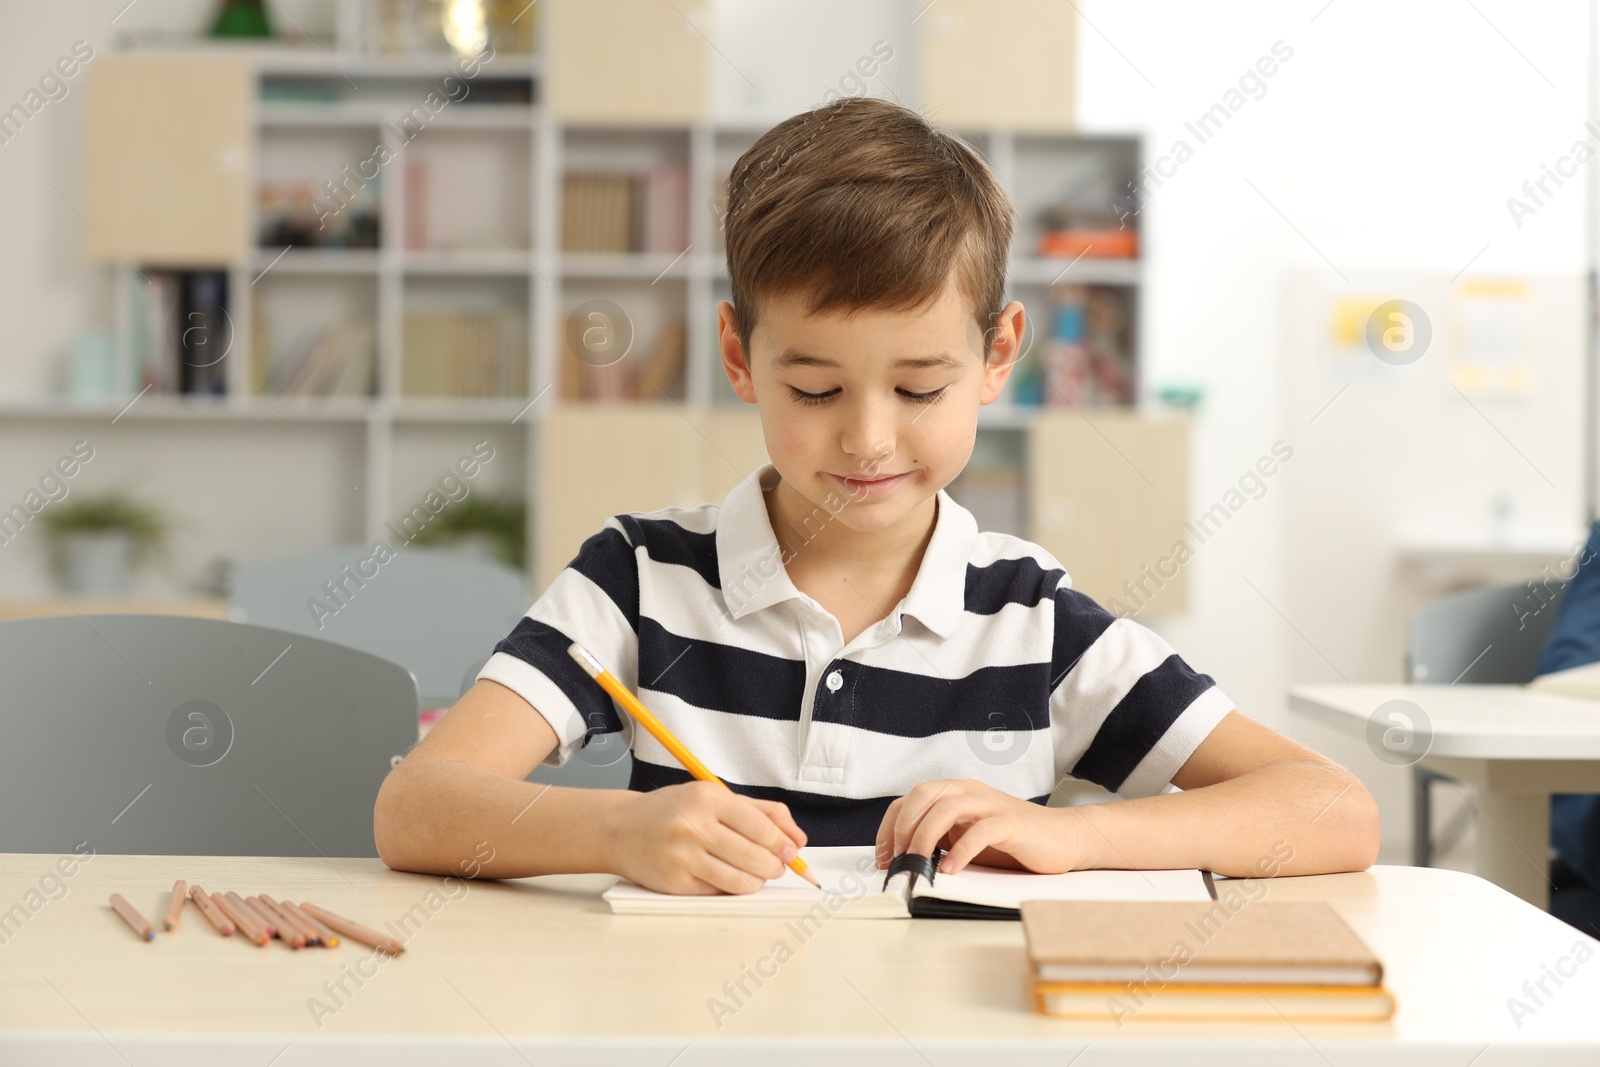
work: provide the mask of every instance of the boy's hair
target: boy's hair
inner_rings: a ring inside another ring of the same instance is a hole
[[[885,100],[849,97],[787,119],[761,136],[739,159],[731,172],[724,225],[736,329],[748,347],[763,298],[797,292],[809,295],[811,312],[870,307],[907,310],[924,306],[942,293],[953,264],[982,332],[987,361],[995,314],[1001,310],[1016,209],[979,154],[958,138],[938,130],[913,111]]]

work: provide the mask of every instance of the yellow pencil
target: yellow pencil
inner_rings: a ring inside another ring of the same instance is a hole
[[[610,672],[606,669],[582,646],[575,642],[568,647],[569,655],[642,726],[646,729],[697,779],[729,787],[713,773]],[[820,888],[820,884],[800,856],[797,856],[786,865],[795,873]]]

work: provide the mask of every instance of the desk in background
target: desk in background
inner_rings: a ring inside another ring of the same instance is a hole
[[[325,1064],[497,1064],[784,1065],[1070,1064],[1089,1045],[1086,1062],[1172,1066],[1177,1063],[1394,1065],[1539,1063],[1542,1067],[1600,1063],[1600,944],[1477,877],[1444,870],[1381,866],[1361,873],[1270,881],[1263,900],[1327,899],[1381,957],[1399,1006],[1393,1021],[1381,1024],[1160,1023],[1132,1018],[1122,1026],[1047,1018],[1032,1011],[1019,922],[828,919],[804,939],[781,919],[614,916],[600,898],[610,876],[582,875],[467,884],[390,871],[375,859],[98,856],[66,880],[66,895],[41,907],[0,946],[0,1063],[15,1067],[110,1063],[300,1067]],[[142,943],[106,905],[115,890],[152,918],[177,875],[206,886],[314,902],[374,927],[414,916],[406,954],[378,965],[360,945],[292,952],[276,942],[260,949],[218,936],[190,906],[178,933]],[[23,900],[56,857],[10,854],[0,859],[0,903]],[[1516,1020],[1507,1005],[1549,967],[1574,971]],[[313,1000],[334,1004],[325,985],[363,968],[371,974],[330,1014],[314,1019]],[[718,1020],[711,1001],[735,1006],[731,985],[743,979],[751,995]]]
[[[1421,765],[1477,787],[1475,800],[1477,874],[1542,908],[1549,909],[1549,801],[1552,793],[1600,791],[1600,701],[1507,685],[1314,685],[1291,688],[1289,708],[1347,732],[1365,736],[1375,711],[1392,700],[1406,700],[1426,714],[1429,737]]]

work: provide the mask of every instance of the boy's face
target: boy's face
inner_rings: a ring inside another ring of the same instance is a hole
[[[811,315],[803,295],[787,294],[764,299],[748,353],[733,328],[733,305],[719,302],[719,338],[724,368],[738,397],[759,405],[768,455],[786,484],[815,505],[826,507],[832,493],[838,521],[859,532],[886,530],[905,519],[959,475],[973,451],[979,406],[996,400],[1017,357],[1025,313],[1015,301],[996,318],[987,365],[984,359],[984,339],[969,302],[951,278],[938,300],[913,312],[871,308]]]

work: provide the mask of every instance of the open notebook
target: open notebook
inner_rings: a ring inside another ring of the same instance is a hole
[[[821,903],[830,915],[851,918],[897,918],[918,917],[1019,919],[1022,900],[1203,901],[1215,898],[1209,882],[1199,870],[1091,870],[1049,875],[971,865],[956,874],[938,874],[937,859],[907,854],[896,858],[888,874],[875,866],[874,846],[805,847],[801,853],[822,886],[820,890],[789,870],[753,893],[690,896],[656,893],[623,878],[602,895],[616,914],[767,916],[788,917],[816,914],[811,910]]]

